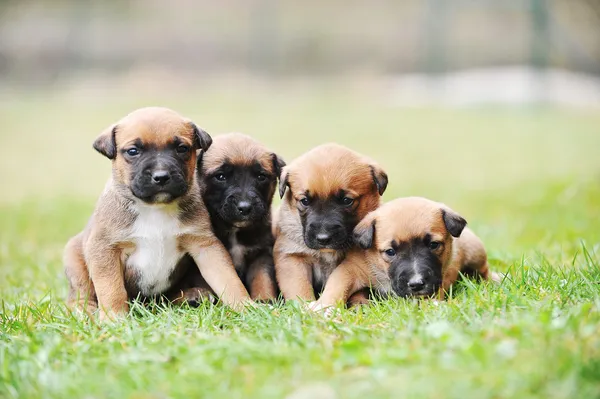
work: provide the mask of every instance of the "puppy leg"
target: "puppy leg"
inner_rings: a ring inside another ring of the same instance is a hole
[[[251,298],[256,301],[274,301],[277,297],[277,285],[275,279],[274,272],[273,259],[271,255],[265,253],[265,254],[255,259],[248,267],[246,275],[246,286],[248,288]]]
[[[82,238],[82,234],[80,233],[69,240],[64,251],[63,261],[65,269],[65,273],[69,283],[69,292],[67,301],[67,305],[72,308],[76,308],[88,312],[94,312],[97,308],[97,300],[93,284],[83,255]]]
[[[457,281],[459,273],[459,269],[456,267],[450,267],[443,273],[443,278],[441,290],[444,294],[448,292],[451,286]]]
[[[202,276],[206,281],[210,287],[221,299],[223,303],[237,310],[241,310],[247,302],[251,302],[250,297],[242,282],[237,274],[231,258],[229,254],[221,242],[216,239],[212,240],[203,240],[196,238],[190,238],[185,243],[186,251],[192,256],[198,267]]]
[[[347,302],[347,306],[348,308],[352,308],[364,305],[368,305],[370,303],[369,298],[369,290],[370,289],[367,288],[360,290],[351,295]]]
[[[362,269],[359,264],[347,259],[336,268],[329,277],[326,284],[323,292],[319,299],[312,308],[317,309],[321,309],[347,303],[348,300],[352,294],[368,285],[368,281]]]
[[[275,265],[276,279],[285,300],[292,300],[315,301],[315,296],[312,284],[312,270],[311,265],[306,262],[302,257],[291,255],[276,255],[275,260]]]
[[[181,279],[179,284],[177,285],[165,295],[168,301],[175,305],[180,305],[186,303],[190,306],[194,307],[199,306],[200,303],[207,300],[214,304],[216,303],[218,299],[201,275],[195,263],[191,262],[191,266]]]
[[[94,239],[91,236],[88,245],[87,257],[90,275],[94,285],[101,313],[100,314],[101,319],[111,318],[114,315],[121,315],[127,313],[129,309],[127,292],[125,287],[123,267],[121,261],[121,251],[113,246]]]

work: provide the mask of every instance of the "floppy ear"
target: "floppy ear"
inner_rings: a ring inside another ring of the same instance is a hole
[[[282,199],[284,195],[289,184],[288,180],[289,176],[289,171],[285,168],[284,167],[279,177],[279,194]]]
[[[200,151],[197,151],[197,156],[196,167],[199,174],[202,168],[202,162],[203,158],[204,150]]]
[[[212,139],[210,135],[204,130],[198,127],[192,122],[189,122],[192,126],[194,133],[194,143],[197,147],[202,149],[203,151],[207,151],[210,147],[212,143]]]
[[[371,174],[376,187],[378,192],[380,196],[384,193],[387,187],[388,183],[388,178],[386,173],[377,165],[371,165]]]
[[[447,230],[454,237],[459,237],[467,224],[466,220],[458,214],[449,208],[446,207],[441,209],[442,215],[443,220]]]
[[[286,164],[284,160],[276,154],[275,153],[271,153],[272,162],[273,166],[273,173],[279,178],[281,174],[281,172],[283,168]]]
[[[93,144],[93,148],[100,153],[106,157],[112,160],[116,158],[117,149],[115,135],[116,137],[117,124],[113,124],[102,132],[96,139]]]
[[[376,220],[373,212],[371,212],[361,220],[361,221],[355,228],[353,232],[353,241],[363,249],[368,249],[373,247],[375,236],[375,224]]]

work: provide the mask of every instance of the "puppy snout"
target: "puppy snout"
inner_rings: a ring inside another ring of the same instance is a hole
[[[252,209],[252,204],[248,201],[239,201],[237,205],[237,209],[239,214],[243,216],[245,216],[249,215]]]
[[[318,233],[315,238],[318,243],[319,244],[324,246],[325,245],[329,244],[331,241],[332,236],[330,233],[322,232],[320,233]]]
[[[408,281],[408,287],[410,288],[412,292],[417,292],[422,291],[426,284],[422,276],[418,275],[413,277]]]
[[[157,185],[162,186],[166,185],[169,181],[170,181],[171,177],[169,172],[164,170],[157,170],[152,173],[152,182]]]

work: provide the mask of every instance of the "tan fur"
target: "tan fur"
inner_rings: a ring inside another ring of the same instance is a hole
[[[210,151],[205,154],[203,158],[203,167],[209,174],[222,165],[226,158],[232,164],[237,165],[252,166],[257,160],[264,169],[273,173],[273,161],[271,156],[272,152],[256,140],[249,136],[241,133],[229,133],[213,137],[213,142]]]
[[[443,279],[439,297],[442,298],[456,280],[460,272],[473,271],[485,280],[498,278],[489,272],[486,253],[482,242],[471,230],[465,227],[460,237],[455,238],[447,231],[442,216],[442,208],[447,212],[454,212],[444,204],[418,197],[408,197],[390,201],[369,214],[360,222],[355,231],[375,227],[374,246],[364,251],[353,251],[336,271],[337,275],[332,275],[324,293],[317,303],[319,308],[325,308],[347,302],[365,302],[361,289],[369,287],[374,291],[385,295],[391,291],[391,283],[387,273],[390,265],[385,259],[384,251],[391,247],[392,240],[399,243],[423,236],[428,233],[432,235],[432,240],[443,242],[443,246],[436,254],[441,261]],[[355,293],[359,294],[353,301],[349,301]]]
[[[136,218],[136,206],[140,201],[131,194],[129,187],[130,166],[123,158],[120,151],[139,139],[144,143],[151,143],[160,149],[172,143],[175,136],[194,149],[194,127],[190,121],[165,108],[151,107],[135,111],[107,129],[97,140],[97,150],[106,150],[114,135],[117,149],[113,161],[113,176],[108,182],[85,229],[69,241],[65,249],[65,270],[70,283],[69,304],[76,305],[89,304],[92,308],[99,305],[102,317],[128,312],[126,285],[134,276],[125,269],[125,261],[135,246],[131,239],[131,230]],[[215,292],[221,295],[224,303],[236,306],[249,299],[247,292],[236,274],[230,258],[222,245],[212,233],[208,214],[200,197],[200,192],[195,175],[195,157],[191,156],[187,166],[189,170],[189,192],[176,200],[174,204],[163,205],[165,210],[180,207],[179,219],[180,229],[186,232],[177,238],[178,245],[193,257],[201,272]]]
[[[304,242],[300,217],[297,203],[307,191],[312,195],[325,198],[344,190],[356,199],[352,209],[358,220],[379,206],[380,195],[386,187],[379,188],[374,181],[374,176],[387,179],[384,171],[372,160],[345,147],[335,144],[326,144],[315,148],[299,157],[283,169],[281,179],[290,186],[285,193],[282,204],[275,217],[276,223],[274,230],[276,237],[274,251],[276,278],[285,299],[299,299],[311,302],[315,297],[312,281],[317,280],[327,282],[329,277],[345,258],[348,251],[316,250],[308,248]]]

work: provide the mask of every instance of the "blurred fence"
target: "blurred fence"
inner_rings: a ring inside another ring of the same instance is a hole
[[[79,71],[90,71],[113,74],[146,68],[157,68],[174,72],[205,74],[226,71],[238,71],[262,74],[332,74],[361,72],[392,74],[420,71],[435,73],[473,67],[508,65],[530,65],[541,68],[556,67],[600,75],[600,0],[386,0],[352,1],[347,0],[307,1],[248,0],[244,1],[145,0],[103,1],[71,0],[0,0],[0,76],[5,80],[35,84],[60,78]]]

